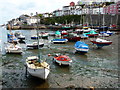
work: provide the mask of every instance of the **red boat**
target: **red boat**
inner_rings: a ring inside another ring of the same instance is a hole
[[[63,38],[68,39],[68,41],[78,41],[82,38],[80,36],[75,33],[69,33],[68,35],[64,35]]]
[[[108,46],[108,45],[112,44],[112,41],[108,41],[103,39],[98,38],[95,40],[91,40],[92,43],[95,44],[100,48],[104,46]]]
[[[63,30],[61,33],[61,35],[67,35],[69,33],[67,31]]]
[[[96,37],[100,34],[86,34],[90,37]]]
[[[53,59],[54,61],[60,65],[69,65],[73,62],[72,61],[68,56],[64,55],[56,55]]]

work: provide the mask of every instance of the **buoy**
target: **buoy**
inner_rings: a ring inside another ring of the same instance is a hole
[[[51,56],[51,54],[48,54],[48,56]]]

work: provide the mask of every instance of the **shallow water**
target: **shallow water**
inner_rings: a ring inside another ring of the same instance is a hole
[[[26,78],[25,72],[25,68],[24,63],[25,65],[25,59],[29,56],[39,55],[38,54],[38,50],[27,50],[25,44],[19,44],[23,47],[24,51],[22,54],[23,55],[9,54],[5,54],[4,49],[5,44],[3,43],[7,41],[5,36],[8,31],[3,28],[2,29],[0,32],[2,32],[2,38],[1,36],[2,42],[2,82],[3,87],[10,88],[22,88],[20,87],[27,88],[31,88],[29,87],[38,88],[47,88],[52,87],[52,84],[56,83],[51,83],[52,78],[54,80],[55,80],[60,77],[58,76],[61,75],[76,76],[91,77],[109,77],[114,79],[118,78],[118,58],[117,51],[115,51],[113,50],[112,52],[106,47],[102,49],[99,49],[93,48],[92,44],[87,40],[84,41],[89,44],[90,48],[90,49],[88,53],[84,55],[79,53],[75,53],[74,46],[75,42],[69,42],[65,44],[50,44],[49,41],[55,37],[50,36],[48,40],[47,39],[43,39],[45,45],[41,50],[42,57],[43,59],[47,59],[47,61],[51,66],[51,71],[49,76],[47,80],[44,81],[40,79],[33,77],[28,74]],[[56,54],[54,53],[59,53],[68,55],[73,61],[72,65],[68,67],[64,67],[60,66],[52,61],[53,56],[48,57],[48,54]],[[34,30],[15,30],[11,32],[14,32],[19,31],[25,35],[26,37],[25,43],[29,43],[37,40],[31,40],[30,36],[36,33],[36,31]],[[45,30],[49,32],[55,32],[50,30],[49,30]],[[70,78],[70,80],[68,80],[68,82],[75,79]],[[56,75],[55,77],[51,77],[54,75]],[[49,46],[50,48],[47,47]],[[115,53],[114,55],[112,54]],[[63,81],[64,83],[64,78]]]

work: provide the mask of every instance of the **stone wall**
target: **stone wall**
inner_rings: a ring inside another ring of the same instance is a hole
[[[94,25],[98,24],[96,25],[102,25],[103,24],[109,26],[111,24],[116,24],[120,26],[120,15],[109,15],[105,14],[107,15],[86,15],[84,19],[84,22],[88,22],[89,24],[94,24],[92,25],[96,24]],[[104,16],[104,20],[103,19]],[[104,23],[102,22],[104,21]],[[92,22],[93,23],[91,23],[91,22]]]

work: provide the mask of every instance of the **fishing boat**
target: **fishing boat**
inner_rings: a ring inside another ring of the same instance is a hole
[[[39,33],[37,29],[36,32],[37,30],[38,42],[38,56],[33,56],[27,57],[26,62],[26,68],[29,73],[30,74],[35,77],[37,77],[45,80],[45,78],[46,80],[50,72],[50,65],[44,60],[43,59],[42,57],[41,59],[42,56],[40,52],[41,51],[39,47]]]
[[[92,43],[97,45],[99,47],[97,48],[102,48],[103,46],[107,46],[113,43],[112,42],[112,41],[105,40],[103,39],[98,38],[95,40],[90,40]]]
[[[27,44],[27,48],[39,49],[38,48],[38,43],[36,42],[34,42],[30,44]],[[41,49],[44,45],[45,44],[41,42],[40,44],[39,42],[39,46]]]
[[[71,65],[72,61],[72,59],[69,59],[71,58],[66,55],[55,55],[55,58],[54,56],[53,61],[59,64],[60,65]]]
[[[69,41],[67,40],[69,39],[55,39],[51,40],[52,43],[57,44],[64,44]]]
[[[68,41],[78,41],[82,38],[80,36],[75,33],[69,33],[68,35],[64,35],[63,37],[64,39],[68,39]]]
[[[77,41],[74,46],[75,50],[78,52],[87,53],[89,49],[88,45],[83,42],[79,41]]]
[[[5,48],[7,54],[8,53],[21,54],[23,52],[21,47],[19,45],[15,45],[13,42],[12,44],[8,44]]]

